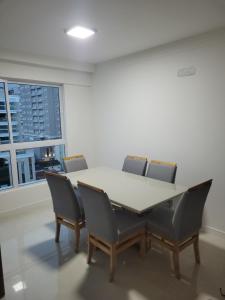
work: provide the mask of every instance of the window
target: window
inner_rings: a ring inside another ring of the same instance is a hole
[[[5,83],[1,82],[0,83],[0,144],[5,144],[9,143],[9,133],[8,122],[7,107],[6,100],[5,87]]]
[[[44,171],[59,172],[63,172],[62,164],[62,160],[64,156],[64,145],[57,145],[55,146],[51,146],[28,149],[17,150],[16,153],[18,180],[19,184],[32,182],[38,180],[44,179]]]
[[[61,127],[56,126],[56,120],[60,119],[59,92],[59,87],[48,86],[48,87],[43,87],[39,85],[35,85],[12,83],[8,83],[9,96],[10,108],[10,113],[15,123],[12,131],[13,135],[13,142],[27,142],[45,140],[62,139]],[[40,136],[34,131],[40,126],[39,122],[33,123],[30,122],[32,118],[36,121],[45,118],[43,117],[48,116],[48,120],[46,120],[49,126]],[[31,94],[38,94],[38,105],[36,100],[34,101]],[[47,97],[45,97],[44,92],[44,88],[47,90]],[[23,111],[23,114],[20,113]]]
[[[56,172],[63,172],[62,161],[64,154],[64,140],[62,132],[62,117],[60,101],[60,87],[58,86],[35,84],[12,82],[4,80],[0,80],[0,189],[11,187],[15,187],[21,184],[25,184],[44,179],[44,171],[49,170]]]

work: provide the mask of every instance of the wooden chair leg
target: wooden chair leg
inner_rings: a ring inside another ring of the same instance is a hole
[[[91,262],[92,256],[95,249],[95,247],[91,242],[89,236],[88,238],[88,252],[87,263],[90,264]]]
[[[75,252],[78,253],[79,251],[80,237],[80,228],[78,224],[76,224],[75,227],[75,236],[76,240],[75,245]]]
[[[61,225],[56,217],[56,229],[55,238],[55,242],[58,243],[59,241],[60,231]]]
[[[147,234],[146,239],[146,248],[147,250],[151,249],[151,234]]]
[[[149,246],[148,248],[149,242],[149,235],[147,231],[146,230],[145,237],[145,248],[147,252],[149,248]]]
[[[200,259],[199,244],[199,236],[197,236],[196,239],[193,244],[194,251],[196,263],[199,264],[200,264]]]
[[[114,279],[114,276],[116,264],[116,252],[115,245],[113,245],[111,246],[110,257],[110,275],[109,280],[111,283]]]
[[[141,257],[144,257],[145,256],[146,248],[146,238],[145,234],[144,234],[140,242],[140,252],[139,253]]]
[[[179,259],[179,251],[176,249],[174,249],[173,252],[173,262],[175,275],[177,279],[180,279],[180,274]]]

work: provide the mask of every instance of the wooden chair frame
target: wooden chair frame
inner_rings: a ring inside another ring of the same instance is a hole
[[[151,248],[151,241],[155,241],[161,245],[172,251],[172,257],[174,272],[177,279],[180,279],[180,270],[179,257],[179,253],[184,249],[190,245],[193,244],[194,253],[195,257],[196,264],[200,264],[199,240],[199,233],[195,233],[190,236],[190,237],[183,241],[176,241],[170,240],[161,236],[148,232],[148,248]]]
[[[137,231],[132,235],[131,235],[125,239],[112,244],[108,243],[97,237],[91,234],[88,235],[88,252],[87,263],[90,264],[93,253],[96,248],[98,248],[110,256],[110,271],[109,280],[111,283],[114,279],[115,269],[116,267],[117,255],[138,242],[140,245],[140,249],[139,253],[141,257],[144,257],[145,253],[145,229]]]
[[[75,247],[75,252],[77,253],[79,252],[80,236],[80,231],[84,226],[85,228],[85,221],[75,222],[64,217],[60,215],[56,214],[55,216],[56,220],[56,227],[55,242],[58,243],[59,241],[60,232],[61,224],[75,231],[75,240],[76,238]]]
[[[145,176],[148,165],[148,157],[142,156],[128,155],[127,155],[125,159],[136,160],[142,160],[146,161],[146,164],[144,169],[143,172],[142,176]]]
[[[80,154],[76,154],[78,155],[68,156],[63,158],[63,160],[70,160],[78,158],[82,158],[85,159],[84,155]]]
[[[148,166],[146,171],[146,175],[150,166],[151,162],[152,164],[156,164],[164,166],[175,167],[175,171],[174,176],[172,183],[175,183],[176,174],[177,170],[177,163],[171,162],[162,161],[158,160],[149,160],[148,162]],[[172,205],[172,203],[169,204]]]
[[[151,163],[163,165],[177,167],[177,163],[172,162],[168,162],[157,160],[152,160],[148,162]]]
[[[114,279],[115,268],[116,266],[117,255],[121,252],[125,250],[135,244],[138,243],[140,244],[140,255],[142,258],[145,254],[146,245],[146,231],[144,228],[140,230],[138,230],[121,241],[118,241],[114,243],[109,243],[97,237],[90,233],[88,235],[88,252],[87,263],[89,264],[91,263],[91,259],[93,255],[94,250],[97,248],[101,250],[110,256],[110,273],[109,280],[111,283]],[[98,192],[102,192],[105,193],[103,190],[85,183],[83,182],[78,181],[78,184],[81,185],[85,186],[94,190]]]
[[[75,252],[78,253],[79,251],[80,235],[80,231],[84,226],[85,228],[85,221],[76,222],[72,220],[70,220],[59,214],[55,214],[56,225],[55,242],[58,243],[59,241],[60,232],[61,224],[75,231],[76,243],[75,248]],[[66,176],[49,172],[44,172],[51,176],[63,178],[66,181],[70,180],[66,177]]]
[[[128,160],[129,159],[138,160],[146,160],[147,162],[148,158],[147,157],[141,156],[127,155]]]
[[[190,234],[188,238],[184,240],[180,241],[177,241],[171,240],[164,236],[151,233],[150,229],[147,232],[148,245],[150,249],[151,245],[151,241],[155,241],[159,243],[163,246],[172,251],[173,257],[173,262],[175,274],[177,279],[180,279],[180,272],[179,257],[179,253],[188,246],[192,244],[193,244],[194,253],[195,257],[196,264],[200,264],[200,260],[199,241],[199,230]],[[209,185],[209,190],[212,183],[212,179],[211,179],[207,181],[190,188],[188,191],[194,191],[199,190],[199,189]]]

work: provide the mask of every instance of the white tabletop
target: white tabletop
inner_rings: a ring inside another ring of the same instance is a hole
[[[137,213],[143,213],[144,211],[157,204],[184,193],[187,189],[187,187],[169,183],[133,174],[105,167],[98,167],[96,168],[92,168],[75,172],[67,173],[66,176],[71,180],[72,184],[76,186],[78,181],[80,181],[99,188],[105,191],[111,201]]]

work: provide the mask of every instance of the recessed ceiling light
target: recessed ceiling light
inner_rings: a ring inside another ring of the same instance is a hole
[[[67,35],[73,36],[73,37],[81,39],[85,39],[95,34],[95,31],[91,29],[80,26],[76,26],[72,28],[67,31],[66,30]]]

